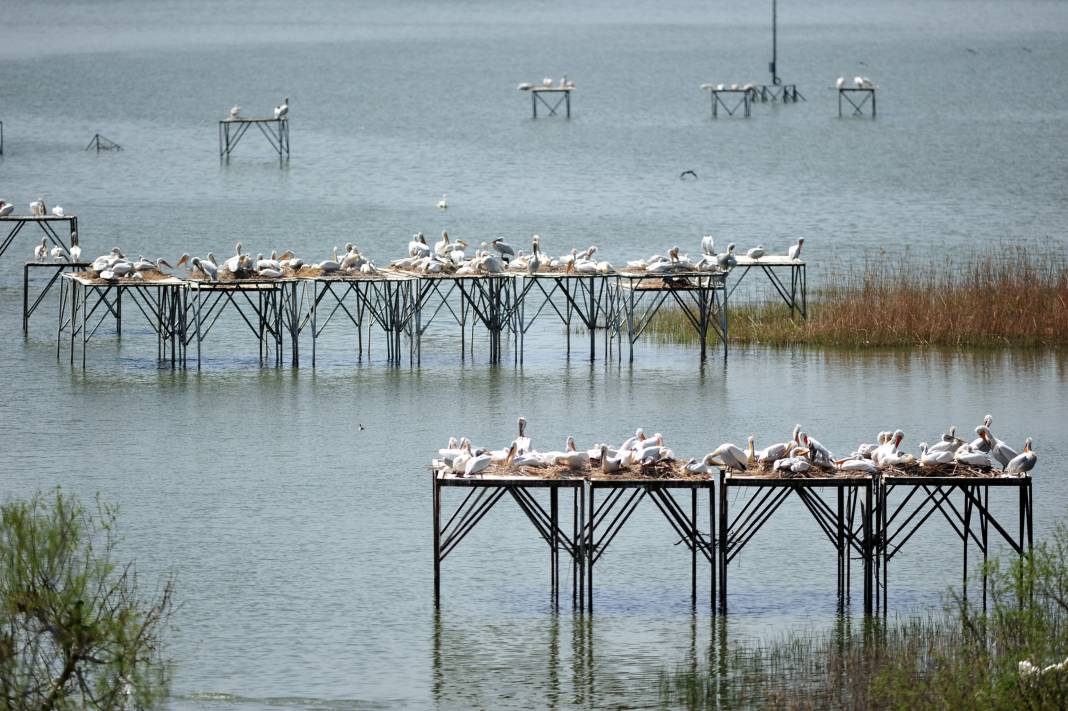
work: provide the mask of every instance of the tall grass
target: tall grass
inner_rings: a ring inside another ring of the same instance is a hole
[[[1068,258],[1059,253],[1037,253],[1022,247],[988,251],[964,262],[948,259],[939,263],[910,264],[907,253],[900,259],[882,258],[843,268],[829,265],[830,278],[823,274],[825,285],[809,295],[809,318],[792,320],[783,304],[764,303],[730,308],[730,334],[732,341],[755,344],[866,347],[899,347],[903,346],[1057,348],[1068,346]],[[665,310],[649,327],[661,339],[677,342],[693,342],[697,337],[680,312]]]
[[[1038,545],[1032,558],[1003,567],[994,562],[990,568],[990,605],[986,613],[958,593],[951,593],[941,614],[889,623],[871,620],[854,629],[845,625],[818,635],[793,635],[765,647],[725,649],[703,669],[666,672],[661,676],[660,695],[664,707],[731,709],[761,707],[792,709],[1061,709],[1068,706],[1068,588],[1068,528],[1060,526],[1049,543]],[[1026,674],[1019,663],[1032,663],[1038,669]]]

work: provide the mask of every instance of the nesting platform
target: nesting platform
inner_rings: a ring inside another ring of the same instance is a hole
[[[535,86],[526,90],[531,93],[532,105],[532,118],[536,119],[538,115],[538,106],[539,102],[548,112],[548,116],[556,116],[559,110],[563,105],[566,119],[571,117],[571,94],[575,87],[552,86],[554,87]]]
[[[84,271],[92,265],[88,262],[64,262],[25,262],[23,270],[23,288],[22,321],[23,335],[28,337],[29,327],[29,320],[32,315],[39,307],[49,292],[58,282],[62,273],[66,271]],[[32,304],[30,300],[31,292],[31,273],[39,270],[47,272],[48,280],[34,296]]]
[[[435,606],[442,604],[441,563],[504,496],[512,498],[550,548],[550,599],[559,603],[559,550],[563,549],[572,562],[572,602],[577,609],[593,610],[593,568],[644,498],[652,501],[690,552],[690,593],[692,605],[698,601],[698,562],[703,559],[710,565],[709,604],[714,611],[727,613],[729,567],[771,519],[792,500],[807,510],[835,551],[837,563],[837,597],[840,610],[851,604],[853,583],[859,574],[865,615],[887,610],[888,563],[935,513],[940,513],[963,544],[963,575],[967,580],[969,540],[977,546],[986,562],[992,530],[1021,557],[1032,551],[1033,510],[1030,475],[1009,476],[965,468],[931,474],[887,470],[876,475],[811,471],[801,476],[758,471],[732,472],[721,470],[715,475],[689,473],[680,463],[646,474],[637,469],[608,475],[596,467],[584,469],[513,467],[507,470],[497,463],[482,473],[466,477],[454,474],[439,461],[432,466]],[[1012,526],[998,519],[990,505],[991,491],[1011,493],[1015,488],[1019,502],[1017,519]],[[443,524],[442,509],[445,489],[462,488],[468,493]],[[560,525],[559,491],[571,494],[571,526]],[[698,506],[707,490],[707,510],[702,516]]]
[[[710,95],[712,119],[718,118],[721,108],[727,115],[732,117],[737,116],[740,110],[742,118],[751,118],[751,105],[754,99],[755,93],[752,88],[723,89],[711,88],[706,89]]]
[[[805,101],[805,97],[798,91],[796,84],[783,84],[766,84],[753,87],[754,101],[759,101],[764,103],[781,101],[783,103],[797,103],[800,101]]]
[[[700,357],[703,363],[707,356],[707,343],[709,332],[715,333],[723,348],[724,359],[727,355],[729,342],[729,328],[727,312],[726,272],[682,272],[667,274],[638,273],[625,270],[617,274],[620,290],[619,303],[624,316],[628,335],[630,361],[634,356],[634,345],[669,299],[678,306],[686,321],[698,337],[700,344]]]
[[[790,310],[791,316],[797,313],[803,318],[807,318],[807,267],[806,262],[783,255],[766,255],[759,258],[740,256],[736,258],[737,264],[730,274],[734,281],[727,294],[732,297],[735,291],[752,269],[759,269],[772,285],[778,295]],[[788,282],[779,273],[787,272]]]
[[[280,118],[229,118],[218,121],[220,159],[225,159],[229,157],[250,127],[255,126],[267,140],[281,160],[290,158],[290,132],[288,115]]]
[[[4,254],[27,225],[34,225],[39,228],[48,242],[61,248],[68,259],[70,258],[70,248],[78,243],[78,221],[76,216],[68,215],[61,217],[49,214],[41,216],[31,216],[11,215],[0,217],[0,230],[7,229],[7,233],[0,242],[0,257]],[[69,229],[69,236],[65,237],[60,233],[67,233]]]
[[[123,147],[98,133],[97,132],[84,150],[88,151],[95,148],[98,153],[102,151],[122,151]]]
[[[838,97],[838,114],[839,118],[843,117],[843,98],[852,111],[851,116],[865,116],[869,114],[873,120],[877,115],[876,99],[876,88],[841,87],[837,89]]]

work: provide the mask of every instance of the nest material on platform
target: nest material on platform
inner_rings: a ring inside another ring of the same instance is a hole
[[[882,469],[882,476],[913,477],[947,477],[970,478],[998,478],[1004,475],[1003,470],[992,468],[979,468],[956,463],[930,466],[917,464],[891,466]]]
[[[370,274],[366,274],[357,270],[325,272],[320,268],[312,265],[303,265],[300,269],[294,273],[294,276],[301,278],[319,278],[324,280],[337,281],[384,281],[390,279],[389,275],[380,270],[377,270]]]
[[[157,282],[175,278],[173,275],[162,272],[155,268],[151,268],[140,272],[132,272],[128,275],[107,280],[99,276],[100,272],[89,270],[81,272],[74,272],[73,276],[93,284],[103,285],[112,284],[135,284]],[[136,278],[132,275],[138,273],[143,276]]]
[[[214,282],[199,269],[190,269],[187,277],[190,281],[216,283],[272,283],[283,279],[295,277],[298,273],[291,268],[287,267],[282,270],[282,277],[264,277],[251,270],[241,270],[235,273],[222,268],[218,269],[218,279]]]
[[[576,469],[563,465],[554,465],[546,467],[522,466],[513,465],[507,468],[501,463],[493,463],[486,469],[470,477],[476,479],[484,476],[499,477],[527,477],[545,480],[566,480],[595,479],[600,481],[625,480],[710,480],[712,475],[686,470],[685,463],[677,460],[661,461],[651,465],[625,467],[617,472],[605,473],[596,459],[590,466]]]
[[[862,478],[867,475],[862,472],[854,472],[823,469],[815,466],[805,472],[796,472],[772,469],[770,465],[758,465],[757,467],[748,469],[743,472],[733,471],[734,476],[756,477],[770,479],[839,479]]]

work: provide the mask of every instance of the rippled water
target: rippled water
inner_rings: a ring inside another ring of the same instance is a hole
[[[763,80],[768,51],[766,9],[691,2],[666,7],[404,3],[367,7],[328,2],[299,9],[284,3],[22,3],[5,8],[5,41],[0,44],[0,117],[6,129],[0,195],[23,205],[39,195],[78,214],[87,255],[120,245],[133,254],[226,253],[236,238],[258,251],[287,246],[312,256],[351,239],[382,262],[399,252],[415,229],[477,239],[501,233],[518,243],[538,231],[554,252],[593,241],[614,262],[678,243],[695,250],[700,233],[781,249],[803,235],[814,281],[830,257],[965,254],[984,242],[1021,241],[1064,248],[1067,9],[1057,2],[781,5],[780,72],[809,98],[798,106],[758,106],[751,121],[710,121],[700,82]],[[56,361],[52,303],[34,319],[29,339],[19,336],[20,263],[32,246],[28,239],[0,262],[0,375],[9,392],[0,411],[5,496],[56,484],[86,495],[99,490],[122,505],[127,549],[148,576],[176,570],[182,604],[172,650],[177,662],[174,708],[325,707],[594,707],[654,704],[658,671],[701,658],[713,642],[704,564],[697,612],[689,607],[688,555],[654,507],[643,505],[598,565],[593,618],[551,611],[544,547],[514,506],[498,506],[444,565],[443,610],[433,613],[428,457],[453,432],[491,445],[507,441],[517,414],[527,415],[536,444],[556,447],[569,432],[582,444],[621,438],[638,425],[666,433],[676,452],[698,455],[724,440],[778,441],[797,420],[836,451],[900,424],[912,446],[954,424],[968,429],[992,411],[997,434],[1015,444],[1033,434],[1042,462],[1034,485],[1038,534],[1064,513],[1068,493],[1060,478],[1068,381],[1064,359],[1043,354],[828,353],[737,348],[700,368],[692,348],[641,343],[633,364],[566,358],[560,328],[545,322],[528,339],[523,365],[488,365],[484,338],[464,361],[454,333],[436,330],[424,343],[422,368],[388,367],[380,345],[358,365],[351,332],[328,331],[315,368],[259,368],[253,339],[232,329],[216,334],[202,372],[159,370],[146,328],[128,320],[121,342],[102,330],[84,371]],[[833,620],[835,558],[812,519],[796,504],[784,508],[732,567],[728,635],[756,640]],[[957,548],[945,526],[922,532],[893,569],[891,604],[896,611],[930,607],[959,576]],[[264,113],[286,93],[291,97],[293,158],[280,168],[265,142],[250,134],[227,165],[218,162],[215,121],[233,103]],[[530,121],[528,99],[514,84],[564,72],[577,81],[573,121]],[[837,120],[833,78],[867,73],[881,86],[878,121]],[[125,146],[123,153],[97,155],[80,150],[97,131]],[[433,208],[442,191],[451,197],[447,214]],[[679,182],[682,169],[696,169],[699,181]]]

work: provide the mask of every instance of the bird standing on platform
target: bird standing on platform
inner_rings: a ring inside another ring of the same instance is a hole
[[[31,216],[41,217],[47,215],[47,207],[43,199],[39,197],[38,200],[31,202],[29,207],[30,207]]]
[[[289,97],[285,97],[282,104],[274,108],[274,119],[282,119],[287,117],[289,108],[288,104],[289,100]]]
[[[703,255],[705,255],[714,257],[716,255],[714,245],[714,239],[712,235],[704,235],[701,242]]]
[[[47,249],[47,238],[43,238],[39,246],[35,247],[34,252],[34,256],[37,261],[44,261],[47,257],[48,252]]]
[[[13,204],[7,204],[4,200],[0,200],[0,217],[4,217],[9,215],[13,212],[14,206]]]
[[[542,86],[548,88],[552,86],[552,79],[549,77],[545,77],[542,81]]]
[[[81,247],[77,244],[72,244],[69,251],[72,261],[76,262],[80,261],[82,252]],[[72,242],[76,237],[76,233],[72,235]]]
[[[228,116],[229,120],[236,120],[240,118],[240,114],[241,108],[239,105],[234,105],[229,111]]]
[[[759,246],[749,249],[746,253],[746,257],[753,259],[758,259],[762,257],[766,254],[766,250],[763,245],[757,245]]]
[[[853,80],[855,88],[863,88],[864,83],[864,79],[860,75],[855,76]]]
[[[839,91],[840,90],[844,87],[845,83],[845,79],[844,76],[841,76],[837,78],[836,83],[836,87]]]
[[[63,248],[59,246],[56,246],[51,249],[50,253],[53,260],[57,262],[64,261],[68,261],[67,257]]]
[[[515,251],[511,246],[506,243],[502,237],[492,240],[492,246],[506,263],[515,257]]]
[[[415,234],[409,244],[409,256],[416,257],[425,257],[430,255],[431,251],[430,247],[427,243],[424,235],[420,232]]]
[[[445,259],[451,250],[451,247],[448,234],[446,230],[442,230],[442,238],[434,246],[434,254]]]
[[[1031,450],[1032,438],[1028,437],[1025,441],[1022,453],[1012,459],[1005,468],[1005,473],[1018,474],[1022,474],[1031,470],[1037,462],[1037,455]]]
[[[200,271],[209,278],[213,282],[218,281],[218,267],[209,261],[201,259],[197,257],[193,257],[190,262],[191,267]]]
[[[788,259],[795,260],[799,259],[804,241],[804,238],[799,238],[798,242],[794,245],[789,248],[787,253]]]
[[[437,204],[437,208],[441,210],[446,210],[448,207],[447,194],[443,193],[441,198]]]
[[[717,255],[717,262],[720,269],[726,271],[730,270],[738,263],[734,253],[736,247],[734,243],[730,243],[726,252]]]
[[[57,206],[53,207],[51,211],[52,215],[63,218],[65,216],[65,212],[63,207],[57,205]]]

